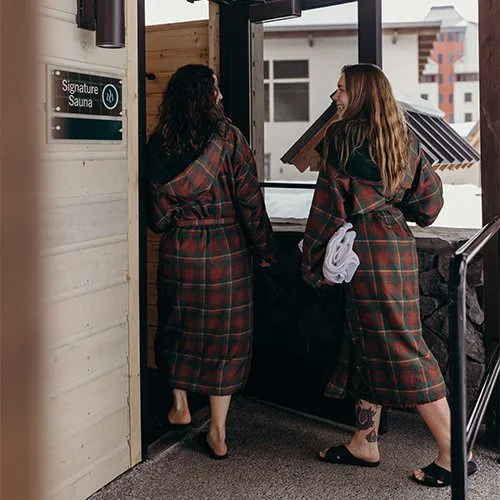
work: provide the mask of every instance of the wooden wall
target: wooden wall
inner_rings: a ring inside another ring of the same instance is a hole
[[[172,74],[180,67],[187,64],[209,64],[218,75],[218,10],[216,5],[210,4],[210,20],[205,20],[181,23],[151,26],[146,28],[146,71],[156,76],[155,80],[147,80],[146,88],[147,130],[149,135],[156,125],[162,93]],[[158,262],[158,247],[161,236],[148,231],[147,265],[148,269],[148,362],[149,366],[154,366],[154,357],[153,340],[157,325],[157,301],[156,278]]]
[[[74,0],[37,0],[39,42],[37,46],[37,97],[42,207],[39,213],[41,232],[43,316],[42,323],[44,425],[43,432],[43,457],[40,461],[45,484],[39,496],[53,500],[82,500],[131,467],[131,405],[141,403],[130,394],[129,349],[129,189],[129,178],[129,156],[134,154],[128,140],[129,122],[125,121],[123,139],[118,143],[78,141],[52,143],[47,140],[48,73],[50,66],[122,79],[124,116],[128,113],[129,65],[127,50],[136,53],[136,42],[127,31],[127,49],[107,50],[95,47],[95,33],[78,29],[75,23],[77,4]],[[130,2],[126,19],[137,19]],[[137,128],[130,128],[130,134],[137,134]],[[129,71],[136,72],[136,66]]]

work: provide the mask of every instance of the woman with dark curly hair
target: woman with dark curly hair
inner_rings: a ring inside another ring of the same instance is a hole
[[[155,340],[156,365],[165,375],[173,391],[173,405],[168,416],[171,427],[188,426],[191,420],[186,391],[209,395],[212,419],[205,443],[212,459],[226,458],[225,425],[231,397],[247,380],[251,357],[253,320],[252,315],[252,253],[265,268],[275,260],[273,233],[258,182],[254,157],[245,138],[224,114],[216,76],[210,68],[202,65],[188,65],[177,70],[167,85],[160,108],[159,122],[148,143],[148,172],[151,204],[150,226],[154,231],[163,233],[159,249],[158,294],[159,322]]]

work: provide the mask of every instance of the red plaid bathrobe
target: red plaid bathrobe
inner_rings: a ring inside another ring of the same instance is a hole
[[[405,220],[415,221],[420,226],[430,225],[436,218],[443,204],[441,181],[424,155],[417,139],[411,135],[410,167],[397,192],[390,197],[379,180],[368,180],[354,162],[348,163],[346,172],[339,170],[338,164],[330,164],[332,158],[319,175],[304,239],[302,270],[304,279],[315,287],[321,286],[323,279],[321,271],[327,243],[344,221],[352,222],[357,235],[353,247],[360,260],[360,265],[351,282],[346,285],[347,325],[340,349],[339,361],[324,394],[331,397],[344,397],[347,393],[356,398],[391,407],[409,407],[434,401],[445,396],[446,388],[437,362],[422,338],[419,305],[418,261],[415,240]]]
[[[241,388],[247,380],[251,357],[253,325],[251,252],[259,259],[275,260],[272,228],[265,209],[263,197],[258,182],[254,158],[245,138],[236,127],[231,127],[228,137],[224,139],[216,134],[208,144],[203,154],[171,181],[161,186],[151,181],[152,211],[150,225],[157,231],[164,231],[159,247],[158,296],[159,322],[155,343],[156,361],[172,387],[209,395],[229,395]]]

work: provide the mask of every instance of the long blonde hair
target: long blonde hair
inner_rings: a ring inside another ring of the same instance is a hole
[[[340,166],[344,170],[351,154],[367,142],[370,159],[378,165],[384,187],[392,193],[399,187],[409,162],[409,142],[406,122],[403,111],[395,99],[389,81],[380,68],[371,64],[356,64],[342,67],[342,72],[345,76],[345,85],[348,98],[348,104],[343,114],[338,117],[327,130],[323,144],[323,159],[328,159],[328,150],[332,141],[340,155]]]

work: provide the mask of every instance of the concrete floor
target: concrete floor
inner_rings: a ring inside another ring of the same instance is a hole
[[[390,422],[390,432],[380,438],[382,463],[377,469],[366,469],[322,463],[316,459],[317,451],[323,447],[345,441],[351,435],[348,428],[321,421],[242,398],[231,407],[228,425],[228,443],[230,447],[229,460],[215,461],[206,456],[196,442],[196,432],[191,433],[185,439],[125,474],[91,497],[92,500],[146,500],[263,499],[282,500],[317,499],[438,500],[451,498],[451,488],[427,488],[414,483],[408,477],[413,467],[426,465],[433,460],[435,451],[433,441],[418,415],[392,411]],[[469,500],[489,500],[500,499],[500,466],[496,461],[498,454],[478,445],[474,451],[479,470],[469,481]]]

